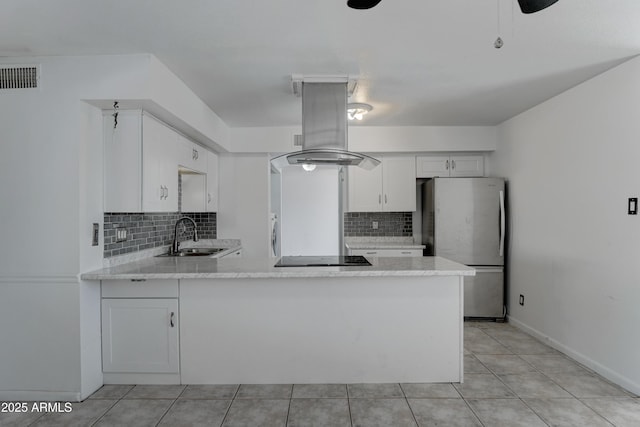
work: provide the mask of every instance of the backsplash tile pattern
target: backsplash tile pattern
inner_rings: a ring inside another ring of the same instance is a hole
[[[175,224],[179,217],[184,216],[192,218],[197,223],[199,237],[205,239],[216,239],[217,233],[217,218],[216,213],[190,213],[166,212],[162,213],[104,213],[104,258],[172,244]],[[182,222],[179,228],[178,240],[181,241],[192,238],[193,234],[191,222]],[[123,242],[116,242],[116,228],[127,228],[127,240]]]
[[[412,236],[413,232],[412,219],[412,212],[348,212],[344,214],[344,233],[346,237],[369,236]],[[372,229],[372,223],[378,221],[378,229]]]

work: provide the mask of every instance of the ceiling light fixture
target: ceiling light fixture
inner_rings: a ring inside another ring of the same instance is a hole
[[[354,9],[369,9],[377,5],[381,0],[348,0],[347,3],[348,6]]]
[[[544,9],[552,5],[559,0],[518,0],[522,13],[527,14],[535,13]]]
[[[305,171],[310,172],[316,169],[316,165],[314,164],[303,163],[302,166]]]
[[[371,105],[363,103],[349,103],[347,106],[347,114],[349,120],[362,120],[364,115],[371,111],[373,108]]]

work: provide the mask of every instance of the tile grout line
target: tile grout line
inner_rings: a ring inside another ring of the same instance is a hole
[[[236,390],[231,399],[228,407],[222,420],[219,426],[223,426],[227,418],[230,411],[230,409],[235,401],[240,389],[241,385],[242,384],[238,384]]]
[[[402,393],[403,393],[404,399],[410,411],[416,426],[419,426],[420,424],[418,422],[412,407],[411,406],[408,400],[408,398],[404,389],[401,383],[398,383],[399,387],[400,388]]]
[[[188,386],[189,385],[185,385],[182,390],[169,406],[165,411],[158,421],[155,425],[158,426],[162,421],[169,411],[171,410],[178,400],[178,399],[184,392]]]

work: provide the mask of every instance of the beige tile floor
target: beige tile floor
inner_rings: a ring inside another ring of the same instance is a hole
[[[244,426],[331,426],[395,427],[410,426],[484,426],[488,427],[545,426],[640,426],[640,399],[524,333],[507,324],[477,322],[465,324],[465,384],[350,384],[282,385],[164,386],[132,385],[122,386],[106,385],[82,403],[74,403],[72,412],[64,414],[14,414],[0,413],[0,426]]]

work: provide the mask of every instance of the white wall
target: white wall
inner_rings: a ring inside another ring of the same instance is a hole
[[[508,178],[511,221],[509,292],[509,314],[514,323],[551,340],[552,344],[614,381],[636,393],[640,393],[640,341],[637,334],[640,321],[640,270],[636,267],[640,256],[640,216],[627,216],[627,197],[640,197],[640,119],[640,58],[636,58],[574,88],[498,126],[498,148],[490,158],[492,174]],[[524,307],[517,304],[520,293],[526,297]]]
[[[350,150],[364,152],[402,152],[407,153],[431,151],[493,151],[496,147],[496,128],[492,126],[425,126],[387,127],[365,126],[350,126],[348,132],[348,146]],[[230,143],[231,151],[239,153],[262,153],[267,152],[280,153],[293,151],[301,149],[293,145],[294,134],[301,134],[301,127],[297,127],[270,127],[236,128],[230,129]]]
[[[255,155],[220,155],[219,160],[219,189],[220,193],[219,208],[217,215],[217,238],[222,239],[242,239],[243,257],[269,257],[270,232],[269,227],[269,183],[270,169],[269,156],[265,153]]]
[[[0,220],[0,325],[0,377],[0,400],[77,400],[87,396],[101,385],[99,283],[78,281],[78,274],[101,266],[103,221],[102,197],[102,138],[100,105],[110,105],[113,100],[148,105],[175,122],[188,124],[192,132],[206,135],[210,142],[225,144],[226,126],[176,77],[150,55],[125,55],[121,56],[75,57],[3,58],[1,64],[41,64],[40,88],[30,90],[3,90],[0,99]],[[100,223],[100,246],[91,246],[91,223]]]

